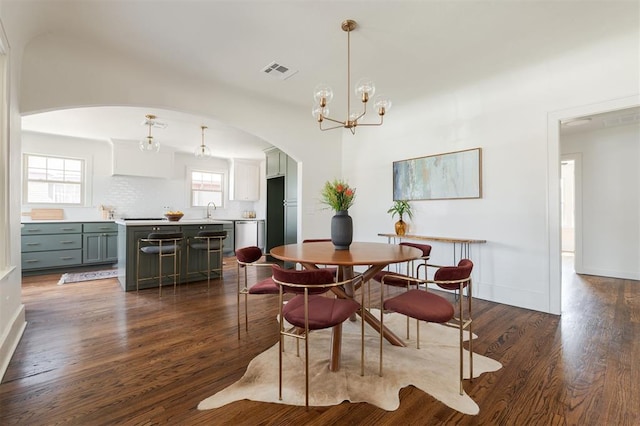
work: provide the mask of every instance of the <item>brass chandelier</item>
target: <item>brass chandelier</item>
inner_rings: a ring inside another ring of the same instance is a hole
[[[329,109],[327,105],[333,99],[333,90],[328,85],[322,84],[318,85],[314,91],[314,99],[316,103],[312,110],[312,114],[318,122],[320,130],[324,131],[343,127],[349,129],[353,135],[357,126],[379,126],[383,124],[383,118],[385,114],[391,107],[391,101],[385,96],[377,96],[373,102],[380,119],[379,123],[364,123],[360,122],[367,112],[367,103],[375,92],[375,86],[373,82],[367,78],[363,78],[358,81],[355,87],[355,92],[363,104],[363,108],[361,112],[351,112],[351,95],[349,87],[351,86],[350,47],[350,33],[357,27],[357,23],[353,20],[345,20],[341,25],[342,30],[347,32],[347,118],[343,121],[334,119],[329,116]],[[329,121],[337,124],[330,127],[323,127],[324,121]]]

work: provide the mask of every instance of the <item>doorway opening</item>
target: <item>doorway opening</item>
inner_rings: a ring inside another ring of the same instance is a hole
[[[561,160],[561,176],[560,180],[561,186],[561,248],[563,256],[573,256],[575,253],[575,160]]]

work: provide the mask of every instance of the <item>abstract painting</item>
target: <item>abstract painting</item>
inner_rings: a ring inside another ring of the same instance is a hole
[[[481,179],[481,148],[465,150],[393,162],[393,200],[427,200],[481,198],[482,194]]]

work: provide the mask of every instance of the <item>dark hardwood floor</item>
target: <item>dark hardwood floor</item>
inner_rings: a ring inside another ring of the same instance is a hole
[[[276,303],[272,296],[250,297],[250,330],[238,341],[236,331],[235,267],[229,267],[208,293],[206,281],[183,286],[175,296],[169,288],[160,299],[156,289],[124,294],[115,279],[57,285],[58,275],[26,277],[22,287],[28,325],[0,386],[0,425],[76,424],[81,425],[120,424],[144,425],[159,424],[184,425],[350,424],[383,425],[399,424],[594,425],[638,425],[640,419],[640,282],[566,274],[563,291],[564,314],[560,317],[475,299],[474,325],[479,338],[474,345],[474,351],[500,361],[504,368],[464,384],[465,390],[480,406],[479,416],[462,415],[413,387],[401,390],[401,408],[391,413],[364,403],[310,409],[247,401],[236,402],[216,410],[197,411],[198,402],[240,379],[250,359],[277,342]]]

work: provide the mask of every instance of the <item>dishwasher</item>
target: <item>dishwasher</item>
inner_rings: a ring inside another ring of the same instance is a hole
[[[258,221],[254,220],[248,220],[246,221],[235,221],[235,249],[251,246],[258,246]]]

